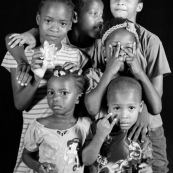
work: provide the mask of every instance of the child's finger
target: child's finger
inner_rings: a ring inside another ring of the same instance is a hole
[[[20,38],[16,39],[11,41],[13,42],[9,44],[11,44],[10,47],[11,48],[13,48],[19,44],[21,40]]]
[[[16,33],[11,35],[10,34],[9,39],[13,39],[11,38],[21,35],[17,33]]]
[[[119,41],[117,44],[117,48],[115,54],[116,59],[119,55],[120,50],[121,46]]]
[[[25,50],[28,51],[33,51],[32,48],[34,48],[36,44],[34,43],[32,44],[28,46],[27,46]]]
[[[109,45],[110,52],[109,50],[110,54],[110,56],[111,58],[113,54],[113,50],[112,45]]]
[[[111,124],[111,127],[112,129],[117,122],[119,120],[116,118],[114,118]]]
[[[136,42],[134,42],[133,45],[133,54],[136,55]]]
[[[108,113],[104,118],[108,120],[112,115],[112,113]]]

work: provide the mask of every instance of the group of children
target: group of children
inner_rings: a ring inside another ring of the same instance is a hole
[[[23,127],[17,160],[14,172],[37,172],[41,173],[52,172],[59,173],[84,172],[84,167],[86,172],[100,173],[117,172],[163,173],[167,172],[166,144],[160,114],[162,107],[161,97],[163,92],[163,75],[170,72],[170,70],[163,47],[159,38],[136,23],[136,14],[142,10],[143,4],[142,0],[110,0],[110,9],[114,18],[103,25],[102,15],[104,6],[101,0],[48,0],[41,0],[36,18],[38,28],[23,34],[15,34],[6,38],[8,51],[1,65],[10,70],[15,107],[23,112]],[[35,37],[39,37],[38,47],[23,51],[25,46],[15,46],[23,43],[32,44],[36,42]],[[76,104],[85,105],[87,112],[83,112],[82,116],[78,116],[76,109]],[[84,95],[84,104],[80,98]]]

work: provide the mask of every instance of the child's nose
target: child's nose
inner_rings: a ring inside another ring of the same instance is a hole
[[[53,23],[52,28],[51,27],[52,31],[57,32],[59,31],[59,25],[57,23]]]
[[[61,101],[61,96],[58,94],[56,94],[53,100],[55,101],[59,101],[57,102]]]
[[[120,120],[121,119],[129,119],[128,111],[124,110],[121,112]]]
[[[124,5],[124,0],[118,0],[118,5]]]

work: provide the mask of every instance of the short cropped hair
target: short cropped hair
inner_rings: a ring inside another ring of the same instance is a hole
[[[107,93],[107,99],[108,101],[108,97],[113,93],[119,91],[126,91],[135,90],[135,93],[136,95],[139,99],[140,102],[142,99],[142,88],[140,84],[136,79],[129,77],[124,76],[120,76],[112,80],[108,86]]]
[[[65,4],[71,8],[73,12],[75,6],[74,5],[72,1],[73,0],[41,0],[38,6],[38,14],[41,14],[41,11],[42,9],[47,3],[52,2],[62,3]]]

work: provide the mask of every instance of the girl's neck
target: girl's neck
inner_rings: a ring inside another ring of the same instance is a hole
[[[68,32],[68,38],[71,44],[77,47],[82,48],[86,48],[90,47],[94,44],[95,40],[95,38],[92,38],[81,32],[80,33],[78,29],[76,28],[78,27],[73,27],[73,29]]]

